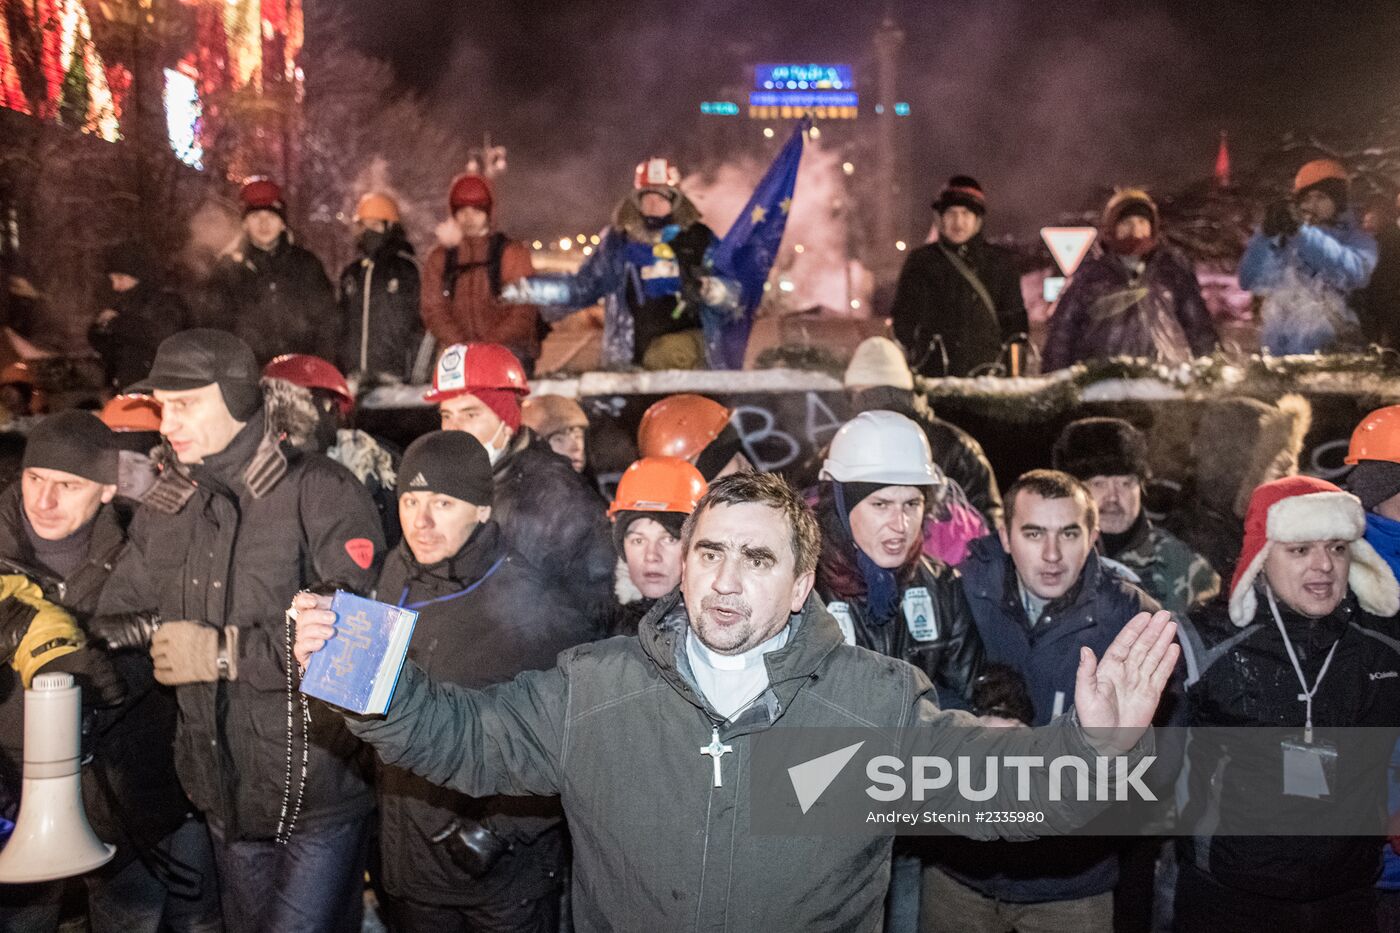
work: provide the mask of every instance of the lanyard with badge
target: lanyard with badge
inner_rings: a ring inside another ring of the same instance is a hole
[[[1292,738],[1282,741],[1283,760],[1284,794],[1318,799],[1329,798],[1335,782],[1337,755],[1336,746],[1324,741],[1314,741],[1312,712],[1314,699],[1328,671],[1340,641],[1334,642],[1325,659],[1311,688],[1309,688],[1294,648],[1284,626],[1272,589],[1266,585],[1265,590],[1271,612],[1278,628],[1286,651],[1302,690],[1297,698],[1305,704],[1305,724],[1301,742]]]

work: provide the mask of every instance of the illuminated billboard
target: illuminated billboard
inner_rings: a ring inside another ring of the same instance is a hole
[[[859,103],[852,66],[844,64],[790,63],[784,64],[767,63],[754,66],[754,87],[749,96],[749,117],[756,119],[794,119],[808,116],[820,119],[854,119],[858,115]]]

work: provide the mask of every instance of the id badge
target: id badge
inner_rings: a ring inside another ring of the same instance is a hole
[[[1336,782],[1337,749],[1331,743],[1320,741],[1308,743],[1299,738],[1289,738],[1281,742],[1283,757],[1283,791],[1285,795],[1330,801]]]
[[[833,601],[827,605],[828,612],[835,618],[842,633],[845,643],[849,645],[856,645],[853,621],[848,604],[842,601]]]
[[[915,587],[906,590],[902,599],[902,609],[910,635],[918,642],[928,642],[937,640],[939,636],[938,624],[935,616],[931,596],[925,587]]]

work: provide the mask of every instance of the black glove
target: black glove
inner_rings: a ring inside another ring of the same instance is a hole
[[[36,609],[16,599],[7,599],[0,602],[0,663],[7,663],[14,654],[27,632],[30,624],[36,615]]]
[[[487,875],[509,848],[509,843],[503,838],[478,822],[467,818],[460,818],[454,820],[432,837],[431,842],[445,846],[454,864],[472,877],[479,878]]]
[[[1291,236],[1299,230],[1300,222],[1299,216],[1295,203],[1290,199],[1282,199],[1272,203],[1266,210],[1262,225],[1261,230],[1266,237]]]
[[[128,649],[147,649],[155,632],[160,624],[159,616],[153,612],[134,612],[96,617],[90,620],[86,627],[89,639],[112,651]]]
[[[990,662],[984,665],[983,672],[975,681],[972,687],[971,705],[974,713],[979,716],[993,716],[1020,721],[1030,726],[1034,719],[1034,707],[1025,678],[1015,669],[1003,663]]]

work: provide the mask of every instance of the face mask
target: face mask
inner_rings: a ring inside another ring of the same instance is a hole
[[[368,255],[372,255],[380,249],[387,239],[387,232],[382,232],[366,229],[359,235],[358,244],[361,250]]]
[[[1142,257],[1151,252],[1156,245],[1156,239],[1154,235],[1147,237],[1138,237],[1116,238],[1111,242],[1111,247],[1116,254],[1123,256]]]
[[[483,445],[488,455],[490,464],[494,466],[505,452],[508,448],[510,441],[510,435],[508,427],[503,421],[493,436],[490,441]],[[499,447],[496,443],[497,439],[503,430],[506,431],[506,439]]]

